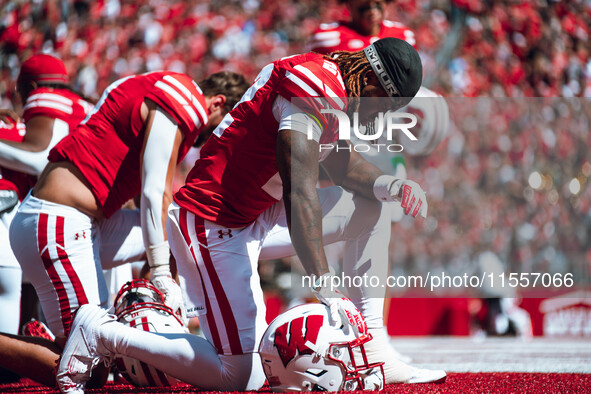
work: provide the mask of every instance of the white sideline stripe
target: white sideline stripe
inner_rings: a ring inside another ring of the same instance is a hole
[[[23,109],[23,111],[33,108],[38,107],[42,107],[55,109],[63,112],[68,114],[72,114],[73,110],[71,106],[68,106],[54,101],[46,100],[35,100],[26,105]]]
[[[67,98],[57,94],[53,93],[37,93],[37,94],[30,96],[27,101],[31,101],[39,99],[44,99],[57,101],[64,104],[71,105],[73,104],[73,101]]]
[[[165,92],[178,102],[185,110],[187,114],[192,120],[196,127],[200,127],[200,122],[198,117],[196,113],[186,100],[170,85],[161,80],[155,83],[155,87],[159,88]]]
[[[318,96],[318,94],[307,84],[298,77],[288,71],[286,71],[286,77],[297,85],[301,88],[312,97]]]
[[[493,372],[584,373],[591,373],[591,343],[588,336],[556,338],[548,337],[535,337],[529,341],[524,341],[517,337],[483,338],[478,340],[473,337],[393,337],[392,343],[395,348],[403,354],[412,355],[412,365],[420,368],[443,369],[450,372]]]
[[[95,106],[92,111],[89,112],[86,117],[80,124],[85,124],[89,120],[91,116],[98,112],[100,108],[104,103],[108,97],[110,92],[129,79],[135,77],[135,75],[131,75],[114,82],[106,88],[98,103]]]
[[[301,65],[297,65],[293,68],[303,73],[307,77],[322,90],[326,92],[337,104],[340,109],[343,109],[345,104],[332,90],[329,86],[325,84],[315,75],[314,75],[312,71],[305,67]]]
[[[197,99],[191,92],[188,88],[175,78],[169,75],[167,75],[162,78],[173,85],[182,92],[198,111],[201,116],[201,120],[203,124],[207,124],[207,115],[204,109],[200,103]]]

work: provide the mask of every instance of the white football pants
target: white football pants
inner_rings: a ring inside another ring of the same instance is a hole
[[[283,202],[279,202],[265,212],[251,225],[241,228],[224,228],[199,217],[173,203],[170,207],[167,229],[171,249],[176,258],[179,274],[186,285],[188,316],[198,316],[207,340],[188,334],[158,334],[143,332],[118,323],[106,324],[99,334],[102,341],[109,350],[147,363],[176,378],[205,390],[255,390],[261,387],[265,378],[257,352],[260,339],[266,328],[264,299],[257,270],[258,258],[278,258],[294,254],[287,228]],[[379,202],[357,197],[337,186],[318,190],[323,212],[323,234],[326,245],[340,240],[345,242],[344,272],[348,275],[386,275],[388,268],[387,250],[390,237],[390,216],[387,206]],[[382,327],[383,296],[385,289],[353,288],[347,289],[349,295],[373,326]]]
[[[10,243],[25,275],[32,283],[37,293],[50,330],[58,337],[66,337],[69,332],[74,311],[82,304],[93,303],[107,308],[108,292],[101,266],[101,259],[107,268],[133,261],[145,259],[145,252],[139,226],[139,215],[138,211],[122,210],[115,213],[111,218],[98,222],[74,208],[42,200],[29,194],[22,203],[10,226]]]

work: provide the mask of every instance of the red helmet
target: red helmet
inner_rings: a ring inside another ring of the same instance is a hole
[[[51,83],[57,83],[68,84],[69,78],[65,65],[62,60],[46,54],[36,54],[27,59],[21,66],[20,72],[17,81],[18,84],[28,81]]]

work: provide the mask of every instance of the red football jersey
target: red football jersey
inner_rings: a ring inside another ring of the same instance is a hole
[[[28,97],[25,104],[23,116],[25,123],[38,116],[43,116],[55,119],[59,119],[67,123],[70,131],[71,131],[83,120],[93,107],[91,104],[84,100],[75,93],[67,89],[61,89],[42,87],[32,91]],[[37,177],[32,175],[9,169],[2,169],[2,174],[3,178],[12,182],[17,190],[19,195],[19,199],[24,199],[29,191],[36,183]],[[17,141],[22,141],[24,137],[24,132],[23,137]],[[24,124],[22,131],[25,131]]]
[[[25,131],[25,123],[6,123],[0,120],[0,139],[12,141],[20,142],[24,139]],[[18,187],[14,183],[16,172],[11,170],[0,167],[0,190],[13,190],[18,191]]]
[[[322,105],[345,111],[347,103],[345,87],[339,70],[334,62],[324,59],[321,55],[310,53],[285,58],[264,67],[253,84],[234,108],[223,120],[201,150],[199,159],[187,177],[185,185],[176,193],[174,199],[182,207],[206,219],[227,227],[240,227],[250,224],[265,210],[282,198],[282,182],[278,172],[275,156],[279,123],[272,112],[273,101],[279,95],[288,100],[297,97],[305,101],[297,103],[301,110],[317,117],[323,125],[320,143],[334,142],[337,138],[338,125],[336,117],[321,114]]]
[[[0,139],[18,142],[22,142],[24,138],[26,130],[26,127],[24,123],[20,122],[5,123],[4,121],[0,121]]]
[[[25,123],[32,118],[38,116],[44,116],[56,119],[60,119],[67,123],[71,131],[81,122],[92,109],[93,105],[84,100],[72,91],[65,89],[58,89],[42,87],[35,90],[30,94],[25,103],[23,116]]]
[[[379,34],[375,36],[364,36],[354,30],[349,22],[321,24],[319,28],[313,34],[310,41],[311,50],[324,54],[339,50],[352,51],[357,51],[361,50],[379,39],[389,37],[398,38],[406,41],[416,48],[416,42],[414,33],[408,28],[401,23],[384,20],[381,25]]]
[[[176,121],[184,137],[178,153],[178,161],[182,159],[195,142],[202,127],[207,123],[208,117],[204,97],[196,83],[187,75],[166,71],[126,77],[115,82],[108,87],[88,118],[83,121],[74,132],[62,140],[48,155],[51,162],[70,161],[78,167],[88,182],[105,215],[109,217],[126,202],[141,192],[141,180],[140,157],[145,134],[140,112],[141,103],[147,98],[155,102]]]

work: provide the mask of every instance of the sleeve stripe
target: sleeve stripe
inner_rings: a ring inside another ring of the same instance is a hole
[[[331,40],[312,40],[311,43],[312,48],[329,48],[337,46],[341,43],[341,39],[335,39]]]
[[[341,86],[343,91],[346,91],[346,89],[341,73],[339,69],[337,73],[337,78]]]
[[[186,86],[182,84],[179,80],[169,75],[164,75],[163,79],[170,84],[174,85],[178,90],[182,92],[193,105],[197,110],[201,116],[201,123],[206,124],[208,119],[207,115],[202,105]]]
[[[50,108],[58,110],[67,114],[73,114],[73,107],[69,106],[53,101],[47,100],[35,100],[28,103],[23,109],[23,112],[33,108]]]
[[[186,113],[190,118],[193,122],[196,127],[200,127],[201,123],[197,115],[193,109],[189,104],[172,86],[167,84],[163,80],[155,82],[155,86],[161,89],[180,104],[184,108]]]
[[[327,31],[323,32],[319,32],[313,35],[312,39],[316,40],[320,40],[339,39],[340,37],[340,32],[338,31]]]
[[[339,25],[339,23],[337,22],[332,22],[330,23],[321,23],[320,25],[320,29],[325,30],[337,28]]]
[[[401,23],[396,21],[384,20],[383,23],[384,26],[389,27],[394,27],[407,29],[409,28],[405,25]]]
[[[202,124],[205,125],[206,125],[208,121],[208,117],[206,112],[202,105],[201,104],[197,99],[193,97],[193,105],[198,111],[201,116]]]
[[[339,109],[344,109],[345,104],[334,92],[329,86],[325,84],[315,75],[314,75],[312,71],[302,65],[298,64],[293,68],[301,72],[315,84],[323,91],[326,92],[329,97],[332,98],[337,105]]]
[[[203,92],[196,82],[192,80],[191,81],[193,85],[200,94],[203,94]]]
[[[294,66],[294,69],[299,71],[302,73],[308,78],[317,86],[322,90],[324,91],[324,85],[322,81],[308,69],[303,66],[299,64]]]
[[[286,71],[286,77],[298,86],[303,90],[309,95],[313,97],[318,96],[318,95],[311,87],[298,77],[288,71]]]
[[[333,99],[333,101],[337,104],[338,108],[342,110],[345,106],[345,104],[341,98],[337,97],[337,96],[334,92],[329,86],[325,85],[325,88],[327,93],[329,97]]]
[[[51,100],[56,101],[63,104],[69,105],[73,105],[73,101],[67,98],[57,94],[49,93],[39,93],[31,96],[26,100],[28,101],[26,102],[40,99],[45,100]]]

